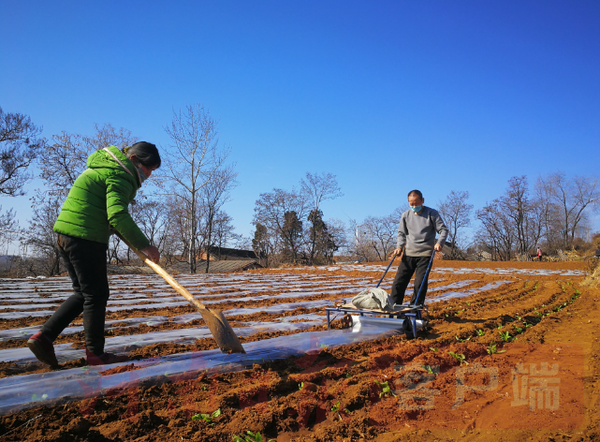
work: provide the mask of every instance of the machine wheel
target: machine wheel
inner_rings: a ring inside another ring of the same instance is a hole
[[[352,328],[353,322],[351,316],[346,314],[346,315],[343,316],[342,321],[341,319],[342,329]]]
[[[410,319],[404,319],[402,328],[408,340],[414,339],[416,336],[414,335]]]

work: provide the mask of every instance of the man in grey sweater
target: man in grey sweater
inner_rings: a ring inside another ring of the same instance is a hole
[[[396,249],[392,252],[393,256],[398,256],[404,250],[393,284],[391,295],[392,300],[397,304],[402,304],[405,292],[411,278],[415,274],[414,291],[410,305],[423,306],[428,284],[425,274],[433,251],[441,252],[448,234],[448,230],[438,212],[431,208],[424,206],[424,199],[422,193],[418,190],[412,190],[408,195],[408,201],[410,209],[403,213],[399,225]],[[436,233],[440,234],[436,242]],[[422,291],[418,293],[422,285]]]

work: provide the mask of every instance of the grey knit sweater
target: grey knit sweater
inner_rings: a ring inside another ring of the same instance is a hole
[[[424,206],[421,211],[417,215],[409,209],[403,213],[401,219],[398,230],[397,244],[397,248],[401,248],[406,245],[405,255],[413,257],[422,257],[431,256],[435,243],[436,232],[439,234],[438,243],[443,246],[448,234],[448,230],[438,212],[431,208]]]

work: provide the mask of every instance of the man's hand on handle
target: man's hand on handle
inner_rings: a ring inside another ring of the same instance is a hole
[[[141,251],[151,260],[155,263],[158,264],[160,260],[160,253],[158,249],[155,246],[149,245]]]
[[[396,257],[402,254],[403,248],[397,248],[393,250],[389,256],[390,258],[395,257]],[[437,252],[441,252],[442,250],[442,246],[438,243],[437,242],[434,246],[434,250]]]

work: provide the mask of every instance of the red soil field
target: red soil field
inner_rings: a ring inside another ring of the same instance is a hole
[[[417,441],[427,442],[452,440],[537,441],[583,441],[600,439],[600,411],[598,383],[600,344],[598,304],[600,289],[583,284],[586,275],[571,276],[566,270],[586,271],[583,263],[452,262],[435,260],[430,288],[465,280],[476,281],[468,288],[477,288],[496,281],[509,281],[503,285],[465,297],[437,302],[431,302],[451,289],[428,293],[430,328],[411,340],[400,334],[255,365],[251,370],[170,378],[163,383],[107,392],[103,395],[59,405],[30,408],[0,417],[0,441],[230,441],[248,431],[260,432],[264,440],[291,441]],[[151,345],[130,351],[133,360],[217,348],[212,339],[200,339],[190,345],[168,343]],[[324,268],[251,271],[255,273],[289,273],[372,277],[374,286],[382,274],[344,269],[333,270]],[[107,314],[107,320],[156,315],[172,316],[196,312],[191,305],[151,310],[127,310]],[[0,362],[0,378],[51,371],[39,365]],[[145,325],[115,330],[111,334],[136,334],[203,325],[201,320],[184,324],[168,322],[151,328]],[[280,315],[261,313],[231,317],[232,327],[245,321],[270,321],[275,317],[320,312],[325,309],[300,309]],[[0,330],[43,324],[46,318],[0,319]],[[241,337],[242,344],[300,332],[273,332]],[[57,342],[83,346],[82,333],[58,337]],[[0,349],[24,347],[26,340],[1,341]],[[105,374],[136,370],[135,364],[107,368]],[[225,298],[215,307],[224,311],[238,306],[236,302]],[[257,307],[288,301],[267,299],[244,304]],[[84,359],[64,362],[63,369],[85,366]],[[322,325],[301,332],[323,332],[327,327]],[[560,274],[542,274],[538,270],[556,270]],[[338,300],[339,295],[310,298]],[[390,286],[393,269],[384,281]],[[448,269],[463,269],[458,275]]]

